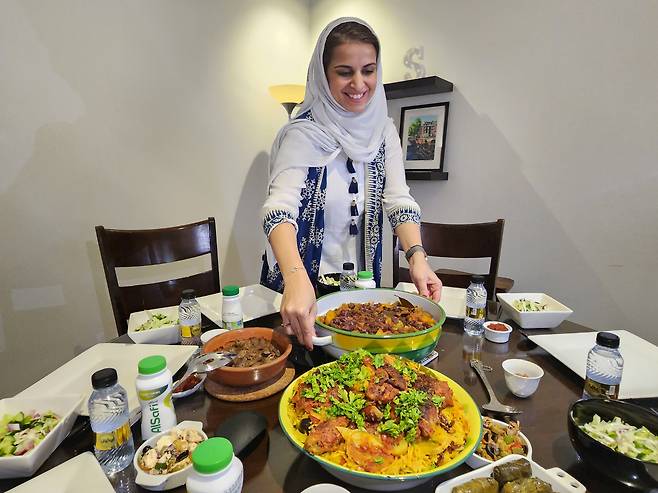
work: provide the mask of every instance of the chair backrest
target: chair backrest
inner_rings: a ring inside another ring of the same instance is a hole
[[[500,257],[504,225],[504,219],[499,219],[495,222],[468,224],[451,224],[421,223],[421,237],[423,245],[429,257],[472,258],[490,258],[490,264],[489,271],[486,275],[485,286],[491,299],[495,299],[495,287]],[[437,273],[445,286],[468,287],[472,273],[443,269],[439,269]],[[400,268],[399,263],[399,254],[401,250],[398,239],[394,235],[393,240],[393,279],[394,287],[398,282],[410,280],[408,269]]]
[[[207,220],[185,225],[159,229],[137,230],[127,230],[107,229],[101,225],[95,228],[116,324],[119,335],[126,334],[128,326],[127,320],[131,312],[179,304],[182,289],[193,288],[198,296],[220,292],[220,287],[215,220],[210,216]],[[129,286],[119,286],[115,268],[156,265],[194,258],[207,254],[211,257],[211,270],[186,277],[154,283]]]

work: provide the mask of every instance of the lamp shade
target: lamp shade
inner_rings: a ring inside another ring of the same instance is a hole
[[[304,100],[305,90],[305,85],[287,84],[269,86],[269,94],[281,104],[290,103],[299,104]]]

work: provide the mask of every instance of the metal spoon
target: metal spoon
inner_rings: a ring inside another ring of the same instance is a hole
[[[415,308],[415,305],[408,300],[397,295],[395,295],[398,299],[401,306],[403,307],[412,309]]]
[[[478,360],[471,360],[470,365],[476,372],[481,379],[490,397],[490,402],[486,404],[482,405],[482,409],[490,412],[506,414],[520,414],[522,411],[507,405],[500,403],[497,398],[492,387],[489,382],[484,371],[489,371],[492,369]]]

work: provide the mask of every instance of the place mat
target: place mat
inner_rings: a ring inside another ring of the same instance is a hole
[[[245,402],[257,400],[265,398],[275,394],[286,388],[293,380],[295,376],[295,369],[289,362],[281,374],[266,382],[252,386],[244,387],[235,387],[226,385],[213,381],[208,377],[205,382],[205,390],[212,396],[221,400],[233,402]]]

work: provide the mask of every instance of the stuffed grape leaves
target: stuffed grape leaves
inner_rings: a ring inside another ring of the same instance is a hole
[[[517,460],[511,461],[494,467],[492,476],[500,485],[523,478],[530,478],[532,475],[532,469],[530,463],[525,459],[519,459]]]
[[[500,493],[554,493],[554,491],[549,483],[548,483],[536,478],[533,477],[529,478],[525,478],[506,483]]]
[[[498,482],[492,478],[489,477],[485,478],[477,478],[467,481],[467,482],[453,488],[451,493],[498,493],[499,489]]]

